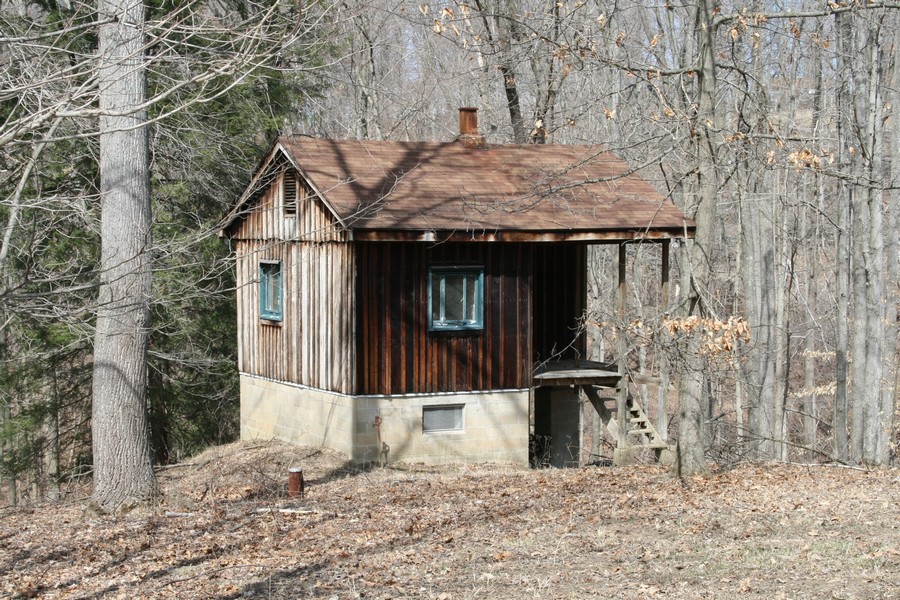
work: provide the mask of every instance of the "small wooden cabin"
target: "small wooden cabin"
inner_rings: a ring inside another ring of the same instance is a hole
[[[548,433],[577,428],[577,387],[589,379],[548,372],[548,364],[573,368],[586,353],[581,324],[586,306],[586,256],[589,243],[665,242],[692,234],[693,224],[618,158],[596,146],[542,145],[488,145],[478,133],[475,109],[460,110],[461,135],[450,143],[329,140],[294,136],[277,138],[222,230],[232,239],[236,255],[242,438],[271,438],[338,449],[355,461],[395,460],[425,462],[528,462],[529,426]]]

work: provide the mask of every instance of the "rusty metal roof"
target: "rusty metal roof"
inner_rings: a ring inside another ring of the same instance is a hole
[[[330,140],[296,136],[278,138],[274,150],[281,148],[346,227],[359,234],[370,233],[370,239],[387,239],[394,235],[417,235],[421,232],[450,232],[501,236],[520,231],[520,240],[542,233],[557,233],[568,239],[623,239],[692,236],[694,225],[676,207],[614,155],[597,146],[571,145],[495,145],[483,149],[469,148],[459,143]]]

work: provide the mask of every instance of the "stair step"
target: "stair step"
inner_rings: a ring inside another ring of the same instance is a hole
[[[628,430],[624,436],[631,439],[622,445],[627,449],[660,451],[665,450],[670,450],[669,445],[661,439],[660,435],[643,409],[639,401],[629,394],[625,400],[625,408]],[[611,417],[608,426],[610,432],[617,441],[621,433],[614,417],[615,413],[611,413]],[[600,399],[611,411],[618,408],[618,397],[600,397]],[[660,456],[659,451],[656,456]]]
[[[660,442],[644,444],[632,444],[625,447],[636,450],[648,449],[653,450],[669,449],[669,446],[667,444]]]
[[[644,448],[655,449],[667,449],[670,447],[665,442],[655,441],[642,446],[640,446]]]

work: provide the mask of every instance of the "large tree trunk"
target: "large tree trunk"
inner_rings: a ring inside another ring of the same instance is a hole
[[[351,35],[351,56],[353,87],[355,91],[356,113],[355,136],[359,139],[369,139],[382,140],[383,136],[380,124],[380,111],[377,80],[378,72],[376,60],[377,42],[369,32],[364,16],[361,11],[353,16],[353,31]],[[353,10],[360,10],[356,6]]]
[[[900,264],[898,254],[900,249],[897,212],[900,207],[900,191],[893,187],[889,194],[885,222],[886,238],[884,252],[886,258],[885,277],[885,329],[884,356],[885,384],[883,388],[880,414],[883,421],[878,442],[877,454],[889,461],[894,424],[898,375],[897,304],[892,300],[895,296],[900,275]],[[900,138],[900,91],[897,86],[900,82],[900,61],[895,53],[891,53],[891,79],[888,89],[892,90],[889,96],[893,110],[891,116],[890,137],[895,142],[890,144],[890,166],[889,181],[896,182],[900,176],[900,146],[897,142]],[[895,26],[893,37],[895,44],[900,38],[900,34]],[[896,26],[900,20],[893,14],[890,22]]]
[[[851,396],[850,454],[853,461],[858,463],[862,460],[865,413],[865,386],[876,384],[866,380],[867,333],[866,328],[866,265],[864,260],[867,242],[866,230],[868,219],[868,208],[865,191],[851,185],[850,205],[852,226],[851,235],[851,261],[852,277],[851,296],[853,320],[853,332],[851,346],[851,354],[852,360],[850,364]]]
[[[0,475],[4,475],[5,483],[5,489],[8,506],[17,506],[17,482],[15,474],[11,472],[4,473],[5,469],[0,466]],[[4,459],[4,454],[12,450],[13,445],[10,438],[0,439],[0,460]],[[3,425],[9,421],[11,417],[10,410],[8,404],[2,404],[0,407],[0,425]]]
[[[802,208],[802,227],[801,238],[806,245],[806,267],[804,279],[807,301],[807,311],[810,316],[818,314],[818,245],[810,240],[820,240],[820,214],[824,214],[825,189],[823,177],[817,172],[814,176],[814,199],[810,206]],[[818,394],[816,390],[816,358],[817,348],[816,339],[820,326],[817,318],[812,317],[803,342],[804,352],[804,390],[802,408],[804,437],[803,444],[807,449],[805,453],[806,459],[811,462],[816,459],[819,451],[817,436],[818,428]],[[813,113],[813,119],[817,132],[823,119],[824,80],[821,57],[816,57],[813,64],[816,82]]]
[[[556,72],[555,55],[550,50],[539,49],[531,53],[531,64],[535,90],[535,108],[534,112],[535,122],[541,120],[545,129],[553,132],[553,120],[559,88],[565,76]],[[544,25],[547,37],[551,48],[565,42],[560,38],[562,29],[560,9],[561,4],[556,0],[544,0],[542,9]],[[534,139],[538,143],[544,143],[545,136]]]
[[[98,0],[99,19],[113,21],[100,27],[99,49],[100,71],[100,107],[103,112],[100,123],[101,225],[101,270],[93,365],[93,442],[94,482],[93,501],[103,509],[117,509],[125,503],[145,501],[153,494],[155,483],[150,456],[147,414],[147,353],[149,332],[151,281],[150,261],[151,223],[148,140],[145,109],[140,108],[146,97],[145,69],[143,63],[143,35],[144,5],[138,0]]]
[[[790,242],[786,224],[788,217],[784,208],[779,202],[775,208],[775,235],[774,244],[776,256],[774,296],[775,312],[774,330],[775,334],[775,392],[770,401],[772,459],[787,461],[787,417],[790,364],[788,358],[791,354],[791,337],[789,300],[793,285],[793,259],[789,260],[788,243],[796,244],[796,239]],[[782,186],[780,178],[776,177],[776,186]]]
[[[522,113],[518,79],[513,57],[514,46],[518,43],[520,36],[517,11],[518,7],[514,0],[500,0],[497,5],[497,11],[494,16],[496,28],[496,38],[499,49],[499,70],[503,79],[503,86],[506,98],[507,109],[513,132],[513,142],[518,143],[525,143],[528,138]]]
[[[694,192],[696,207],[693,217],[696,223],[696,236],[690,248],[690,314],[703,313],[703,296],[708,292],[711,276],[711,256],[718,187],[716,168],[716,150],[718,146],[715,107],[716,82],[715,77],[715,49],[714,6],[710,0],[699,0],[693,27],[697,39],[699,70],[697,77],[697,113],[693,123],[693,140],[697,161],[696,178],[687,189]],[[704,473],[708,470],[705,458],[705,421],[703,392],[705,372],[703,358],[699,355],[700,343],[698,335],[692,335],[687,350],[685,370],[679,391],[678,453],[676,467],[680,476]]]
[[[835,460],[844,461],[849,460],[848,418],[849,407],[848,384],[849,325],[850,261],[850,185],[845,179],[839,179],[837,196],[838,208],[837,224],[836,283],[837,298],[835,320],[836,386],[833,416],[833,451]],[[846,168],[849,134],[845,116],[850,111],[849,88],[846,75],[850,70],[846,63],[850,42],[850,14],[840,13],[835,15],[835,26],[837,33],[839,87],[836,100],[838,118],[837,127],[838,166],[842,169]]]
[[[869,86],[865,144],[867,169],[869,178],[875,185],[870,185],[866,191],[867,212],[867,231],[864,239],[865,249],[862,262],[865,268],[865,315],[866,327],[865,381],[862,395],[854,394],[858,400],[862,396],[864,406],[862,459],[867,464],[881,464],[887,462],[887,452],[883,456],[878,453],[878,441],[882,427],[881,403],[884,384],[884,361],[883,352],[885,335],[884,312],[885,300],[884,296],[883,215],[884,200],[882,187],[876,184],[882,180],[883,130],[881,87],[882,83],[881,22],[877,19],[869,25],[866,48],[869,52]]]
[[[803,341],[804,371],[804,386],[799,410],[802,416],[802,445],[806,448],[804,455],[809,462],[817,458],[817,411],[816,372],[816,340],[817,324],[815,319],[810,319]],[[814,270],[817,260],[816,245],[809,243],[811,228],[813,232],[812,237],[818,239],[818,227],[809,225],[810,218],[817,219],[817,215],[810,216],[811,210],[807,207],[802,207],[800,239],[806,244],[806,261],[803,279],[803,286],[806,292],[807,309],[811,315],[816,309],[818,300],[816,276]],[[817,206],[821,197],[820,189],[821,185],[820,177],[815,176],[815,201],[812,205]]]
[[[765,199],[751,210],[754,214],[749,215],[748,222],[755,226],[750,230],[755,236],[756,279],[749,279],[744,282],[748,300],[755,297],[754,311],[750,312],[751,326],[758,334],[751,352],[750,367],[758,384],[749,406],[749,425],[755,457],[762,460],[770,460],[776,457],[774,441],[776,431],[774,410],[777,385],[776,363],[779,357],[777,346],[777,313],[778,295],[776,283],[777,276],[776,259],[778,252],[774,239],[775,235],[773,225],[776,221],[774,203]]]

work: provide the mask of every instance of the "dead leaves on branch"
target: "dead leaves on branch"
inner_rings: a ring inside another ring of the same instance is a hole
[[[790,164],[795,167],[798,171],[804,168],[817,169],[821,167],[822,161],[820,157],[808,149],[805,148],[788,154],[787,159]]]
[[[697,335],[701,337],[700,350],[704,355],[715,358],[726,356],[730,356],[740,343],[748,343],[751,338],[749,324],[740,316],[731,316],[724,320],[694,316],[688,317],[667,319],[662,323],[669,335],[674,339]]]
[[[729,355],[743,343],[747,343],[752,339],[749,325],[743,317],[737,316],[730,316],[726,319],[704,318],[697,316],[688,317],[667,318],[662,321],[662,328],[672,340],[678,341],[691,336],[701,336],[700,350],[707,356],[714,357]],[[654,337],[656,333],[654,326],[639,319],[635,319],[628,325],[628,333],[635,336],[650,339]],[[607,324],[601,323],[601,327]]]

